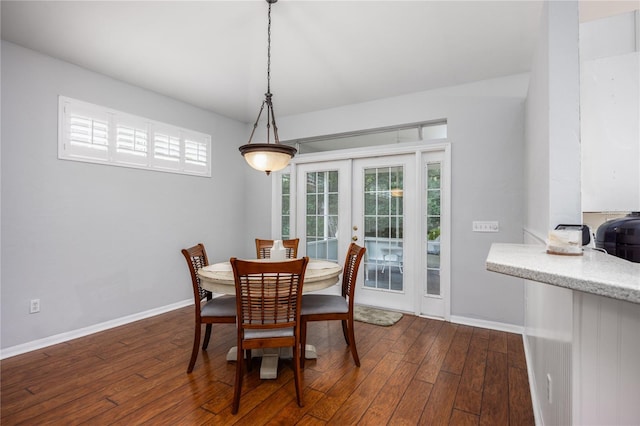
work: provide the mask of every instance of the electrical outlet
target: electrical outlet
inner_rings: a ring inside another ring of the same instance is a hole
[[[548,373],[546,377],[547,381],[547,399],[549,404],[553,403],[552,402],[552,381],[550,373],[549,375]]]
[[[472,226],[472,232],[499,232],[499,225],[498,221],[473,221]]]
[[[32,299],[30,302],[30,312],[31,314],[40,312],[40,299]]]

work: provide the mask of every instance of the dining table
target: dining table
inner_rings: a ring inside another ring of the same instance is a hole
[[[310,259],[304,275],[303,294],[329,288],[338,282],[342,267],[336,262],[318,259]],[[213,293],[235,295],[235,279],[230,261],[213,264],[203,267],[198,272],[201,287]],[[260,373],[260,379],[277,379],[278,358],[292,358],[292,347],[284,348],[252,350],[251,357],[262,357]],[[316,347],[308,343],[305,347],[305,359],[317,359]],[[233,346],[228,352],[226,359],[232,361],[237,361],[237,347]],[[247,259],[258,262],[275,262],[271,259]]]

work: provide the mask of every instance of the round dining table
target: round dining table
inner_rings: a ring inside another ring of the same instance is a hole
[[[304,276],[303,293],[311,292],[325,289],[334,285],[338,282],[342,268],[338,263],[319,259],[310,259]],[[226,261],[205,266],[198,271],[201,287],[214,293],[235,295],[235,281],[233,272],[230,262]],[[256,350],[252,351],[252,356],[262,357],[260,379],[277,379],[277,369],[279,357],[291,359],[292,355],[292,348],[283,348]],[[316,347],[308,343],[305,348],[305,359],[317,359]],[[228,352],[226,359],[232,361],[237,361],[237,347],[233,346]],[[261,262],[273,262],[273,259],[250,259]]]
[[[330,287],[338,282],[342,267],[337,263],[329,261],[316,259],[310,259],[304,276],[303,293],[321,290]],[[235,280],[230,262],[226,261],[206,266],[200,269],[198,273],[203,288],[214,293],[235,295]],[[267,259],[250,259],[259,262],[272,262],[275,260]]]

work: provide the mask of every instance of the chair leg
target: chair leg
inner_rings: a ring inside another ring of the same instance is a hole
[[[247,365],[247,369],[250,373],[251,372],[253,367],[252,364],[252,359],[251,350],[246,350],[244,354],[244,357],[246,361]]]
[[[206,327],[204,340],[202,348],[204,350],[206,350],[208,346],[210,339],[212,328],[212,324],[206,324]]]
[[[198,355],[199,349],[201,330],[201,325],[198,323],[196,323],[195,328],[194,339],[191,357],[187,371],[187,373],[192,373]]]
[[[301,354],[300,358],[300,362],[301,368],[304,368],[305,361],[306,357],[306,341],[307,325],[307,321],[303,320],[301,320],[301,328],[300,349]]]
[[[349,340],[350,342],[349,346],[356,366],[360,367],[360,362],[356,347],[356,343],[354,333],[354,322],[352,317],[347,321],[349,322],[348,329]]]
[[[350,345],[350,339],[348,333],[347,320],[341,320],[342,326],[343,335],[345,339],[346,344],[349,345]]]
[[[293,346],[293,358],[294,380],[296,389],[296,393],[297,401],[299,407],[304,407],[301,373],[301,369],[300,365],[301,361],[300,355],[302,351],[300,349],[300,342]]]
[[[244,361],[243,356],[244,352],[241,348],[241,344],[238,344],[237,356],[236,363],[236,373],[235,378],[234,393],[232,405],[232,414],[237,414],[239,409],[239,405],[241,393],[242,382],[243,370],[243,363]]]

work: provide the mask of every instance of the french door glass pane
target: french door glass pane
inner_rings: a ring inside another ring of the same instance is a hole
[[[290,228],[290,202],[291,198],[290,191],[290,173],[286,173],[281,175],[281,194],[282,192],[281,201],[282,206],[281,217],[281,239],[291,239]]]
[[[427,204],[426,218],[427,236],[427,251],[426,255],[427,261],[427,280],[426,291],[427,295],[436,296],[440,296],[440,233],[441,219],[440,215],[441,207],[441,163],[440,162],[427,164],[427,192],[426,196]]]
[[[403,181],[404,171],[403,167],[385,167],[383,168],[372,168],[364,170],[363,200],[364,204],[364,244],[367,250],[364,263],[365,273],[364,287],[373,288],[390,291],[404,291],[403,280]]]
[[[306,174],[306,254],[311,258],[337,261],[337,238],[339,205],[338,200],[338,171],[323,171],[321,172],[311,172]]]

